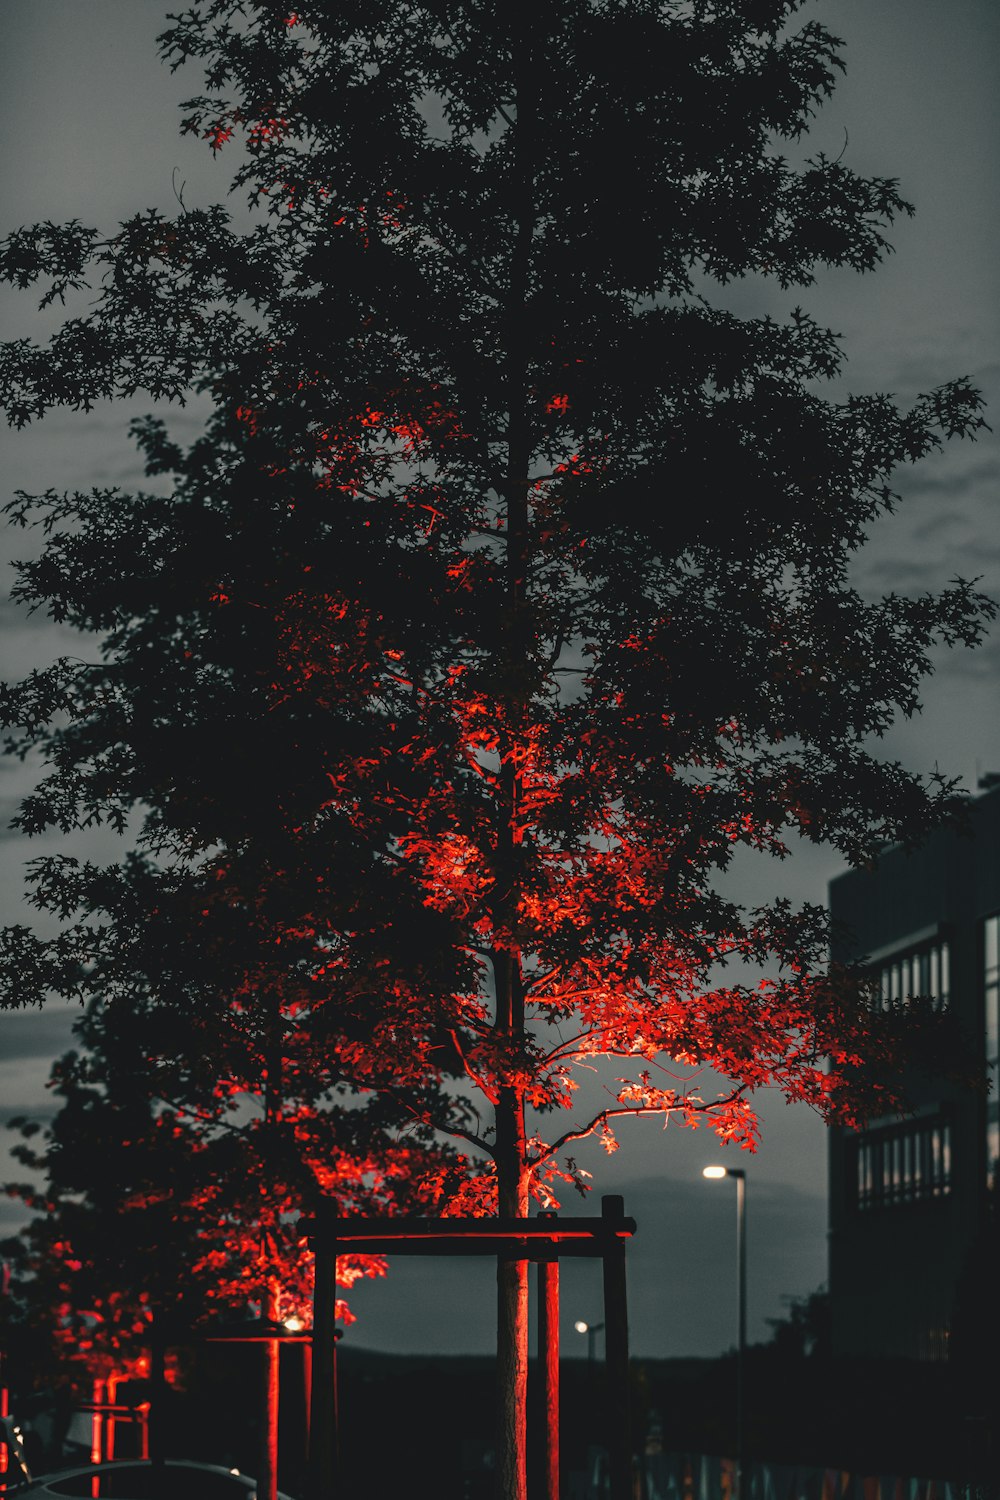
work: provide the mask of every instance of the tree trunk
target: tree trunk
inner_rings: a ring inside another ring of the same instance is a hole
[[[527,1292],[528,1262],[506,1259],[501,1256],[498,1260],[497,1467],[497,1500],[526,1500],[527,1318]]]
[[[497,1400],[496,1442],[497,1450],[496,1489],[497,1500],[527,1500],[526,1448],[528,1335],[528,1262],[498,1257]],[[513,1088],[503,1088],[497,1107],[497,1152],[500,1217],[526,1217],[528,1204],[527,1179],[524,1164],[524,1103]]]
[[[335,1200],[330,1200],[321,1216],[322,1230],[314,1242],[314,1291],[309,1390],[309,1434],[307,1494],[310,1500],[332,1500],[338,1489],[338,1455],[336,1357],[336,1280],[337,1248],[335,1236],[337,1217]]]
[[[516,4],[510,12],[515,112],[512,194],[515,224],[507,299],[505,373],[507,407],[505,499],[506,513],[506,608],[504,653],[507,672],[503,722],[500,726],[502,807],[496,853],[496,893],[492,917],[500,938],[492,954],[496,994],[495,1033],[517,1048],[525,1035],[524,987],[520,955],[511,939],[517,925],[520,890],[519,848],[523,839],[523,773],[530,728],[530,666],[532,641],[528,607],[529,551],[529,490],[533,436],[529,404],[531,331],[528,294],[535,217],[534,170],[537,84],[533,67],[530,11]],[[527,1500],[526,1447],[528,1336],[528,1262],[498,1257],[497,1459],[496,1500]],[[501,1217],[525,1217],[529,1206],[523,1093],[517,1087],[501,1084],[495,1111],[498,1212]]]
[[[263,1418],[257,1490],[258,1500],[277,1500],[278,1480],[278,1441],[280,1366],[280,1344],[276,1337],[263,1342],[262,1399]],[[264,1092],[265,1121],[268,1129],[273,1130],[281,1120],[283,1077],[282,1016],[279,995],[274,992],[265,995],[266,1037]],[[279,1283],[272,1271],[267,1273],[264,1287],[262,1317],[266,1323],[276,1326],[279,1320]],[[278,1227],[271,1225],[271,1233]]]
[[[263,1413],[260,1454],[257,1482],[257,1494],[260,1500],[277,1500],[278,1482],[278,1441],[280,1345],[276,1337],[263,1341],[262,1401]],[[263,1312],[264,1319],[271,1324],[278,1321],[278,1281],[269,1276],[265,1292]]]

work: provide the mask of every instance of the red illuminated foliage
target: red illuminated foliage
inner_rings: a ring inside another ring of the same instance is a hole
[[[46,1330],[55,1353],[101,1377],[146,1358],[154,1319],[182,1343],[209,1317],[266,1302],[309,1325],[312,1264],[295,1224],[322,1199],[351,1214],[436,1212],[469,1177],[465,1159],[435,1141],[426,1120],[435,1062],[414,1047],[408,1068],[398,1060],[405,1010],[387,1008],[371,1037],[373,963],[366,975],[327,931],[330,872],[247,869],[248,855],[165,869],[134,855],[119,869],[59,863],[59,899],[89,916],[87,922],[65,928],[59,960],[21,932],[24,989],[56,989],[89,1002],[75,1030],[84,1049],[61,1060],[51,1081],[61,1105],[39,1151],[29,1144],[16,1151],[46,1182],[9,1190],[42,1215],[28,1227],[25,1246],[9,1245],[25,1317]],[[338,1259],[338,1318],[351,1323],[349,1289],[358,1277],[385,1274],[381,1258],[357,1254]],[[407,1106],[353,1108],[354,1096],[386,1075]],[[45,905],[53,870],[37,869],[35,899]]]
[[[86,1051],[68,1054],[54,1066],[50,1084],[61,1104],[36,1145],[39,1126],[15,1120],[26,1140],[13,1153],[45,1182],[7,1186],[37,1215],[22,1236],[2,1246],[14,1269],[14,1321],[42,1330],[50,1347],[46,1365],[99,1378],[143,1373],[155,1328],[169,1342],[187,1344],[222,1314],[245,1318],[248,1306],[268,1304],[279,1319],[295,1316],[308,1327],[311,1304],[311,1261],[295,1225],[302,1208],[322,1197],[350,1213],[432,1212],[453,1180],[465,1177],[453,1154],[427,1144],[420,1130],[401,1138],[364,1112],[343,1110],[340,1079],[301,1056],[293,1033],[282,1047],[272,1032],[287,1012],[274,1002],[262,1010],[254,993],[231,998],[228,1010],[212,1008],[211,985],[202,983],[198,1015],[184,1012],[182,964],[164,973],[154,1001],[142,992],[142,954],[133,951],[131,1004],[116,1003],[112,986],[91,985],[102,999],[76,1027]],[[337,1280],[346,1293],[359,1277],[385,1274],[380,1256],[353,1255],[338,1259]],[[337,1317],[355,1321],[348,1300],[338,1300]],[[175,1002],[168,1017],[163,992]]]
[[[713,285],[746,274],[803,287],[823,265],[870,270],[903,203],[894,185],[820,156],[798,168],[781,155],[834,85],[838,49],[821,25],[794,26],[795,0],[686,5],[634,0],[611,11],[580,0],[529,7],[304,4],[195,0],[163,38],[164,56],[205,65],[208,93],[186,104],[185,129],[219,147],[233,134],[248,146],[233,175],[264,213],[235,227],[221,208],[135,217],[112,237],[47,225],[10,236],[0,258],[7,280],[63,293],[100,276],[98,301],[43,350],[9,344],[0,354],[0,383],[11,422],[140,390],[171,400],[196,387],[214,402],[203,437],[184,452],[156,417],[134,427],[159,493],[22,497],[13,519],[48,526],[44,556],[22,566],[17,597],[104,639],[102,659],[66,660],[6,691],[12,749],[40,753],[48,770],[18,819],[27,834],[142,816],[142,857],[106,873],[51,858],[36,866],[35,902],[70,923],[51,943],[12,929],[4,950],[15,1004],[51,987],[91,998],[109,1034],[134,1011],[151,1029],[181,1017],[205,1071],[151,1048],[186,1102],[247,1083],[232,1059],[277,996],[282,1077],[297,1102],[282,1127],[315,1175],[340,1147],[312,1122],[326,1089],[353,1091],[368,1129],[410,1120],[436,1206],[520,1214],[580,1176],[566,1148],[595,1131],[612,1150],[616,1120],[640,1113],[710,1121],[723,1139],[754,1146],[753,1092],[768,1085],[844,1119],[900,1103],[903,1017],[870,1013],[860,976],[828,969],[825,913],[781,901],[743,910],[720,880],[741,848],[782,857],[798,833],[864,863],[888,840],[916,840],[957,807],[950,785],[881,761],[864,747],[899,715],[913,713],[934,642],[975,644],[992,606],[961,580],[938,595],[865,601],[848,583],[849,555],[892,504],[893,469],[983,425],[978,394],[958,380],[901,409],[882,396],[826,400],[818,391],[841,367],[839,340],[804,313],[740,318],[712,304]],[[524,1266],[502,1268],[503,1500],[523,1496]],[[616,1082],[596,1116],[574,1110],[579,1073],[604,1057]],[[461,1141],[470,1159],[432,1157],[442,1134]],[[728,1080],[717,1094],[698,1091],[707,1066]]]

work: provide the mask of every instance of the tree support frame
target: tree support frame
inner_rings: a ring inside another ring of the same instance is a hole
[[[559,1500],[558,1395],[558,1262],[564,1257],[601,1258],[603,1265],[605,1341],[609,1410],[611,1500],[631,1500],[631,1448],[628,1377],[628,1331],[624,1247],[637,1228],[634,1220],[625,1216],[622,1196],[602,1196],[600,1217],[559,1218],[554,1212],[542,1212],[535,1218],[419,1218],[365,1219],[340,1217],[335,1204],[324,1201],[315,1217],[300,1221],[299,1230],[315,1255],[312,1349],[313,1365],[309,1458],[309,1500],[340,1500],[335,1371],[335,1273],[337,1254],[372,1253],[388,1255],[493,1256],[538,1262],[539,1358],[545,1428],[543,1476],[544,1500]]]

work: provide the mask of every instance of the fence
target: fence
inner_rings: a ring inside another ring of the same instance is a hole
[[[974,1500],[976,1489],[957,1481],[853,1473],[830,1467],[783,1465],[751,1461],[746,1464],[744,1500]],[[639,1456],[640,1500],[732,1500],[735,1489],[735,1465],[732,1460],[715,1456],[656,1453]],[[573,1475],[569,1500],[601,1500],[608,1494],[607,1459],[602,1449],[590,1449],[586,1473]]]

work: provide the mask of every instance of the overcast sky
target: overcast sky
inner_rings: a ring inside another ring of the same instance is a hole
[[[849,358],[842,390],[894,392],[902,398],[966,374],[986,392],[995,426],[1000,405],[1000,281],[998,260],[1000,9],[990,0],[820,0],[804,8],[845,39],[848,73],[816,123],[808,148],[839,154],[856,170],[898,177],[918,214],[895,228],[896,254],[873,276],[836,274],[798,295],[754,284],[728,289],[726,303],[741,313],[786,315],[796,301],[843,335]],[[175,209],[171,180],[183,181],[189,208],[222,199],[229,165],[177,131],[177,102],[201,87],[195,76],[171,75],[156,62],[154,42],[166,8],[156,0],[5,0],[0,75],[0,227],[76,217],[105,229],[140,208]],[[711,1135],[645,1121],[622,1133],[623,1149],[608,1161],[580,1152],[602,1191],[622,1191],[641,1228],[631,1254],[631,1317],[635,1352],[648,1355],[712,1354],[732,1344],[735,1327],[732,1184],[701,1182],[700,1166],[719,1155]],[[985,590],[1000,598],[997,440],[987,435],[897,476],[905,506],[877,529],[858,566],[858,582],[869,594],[939,588],[955,575],[982,576]],[[764,1143],[748,1169],[750,1336],[763,1337],[785,1294],[807,1294],[825,1279],[825,1130],[809,1110],[763,1099]],[[493,1341],[490,1266],[420,1260],[397,1263],[388,1282],[357,1293],[357,1342],[384,1348],[486,1351]],[[943,656],[924,693],[925,713],[892,733],[886,752],[924,770],[939,765],[973,789],[980,773],[1000,769],[999,637],[977,653]],[[24,434],[0,434],[0,492],[144,482],[125,432],[130,414],[150,408],[143,401],[82,415],[56,413]],[[45,1109],[47,1063],[68,1043],[71,1015],[51,1009],[41,1013],[0,1014],[0,1116]],[[769,892],[822,901],[837,864],[824,852],[807,848],[779,868],[746,858],[733,876],[738,891],[756,901]],[[74,637],[4,606],[2,675],[10,678],[78,645]],[[0,827],[0,902],[7,920],[24,920],[20,894],[23,860],[35,852]],[[581,1264],[566,1271],[563,1305],[569,1342],[573,1318],[600,1318],[598,1268]],[[28,297],[0,296],[3,338],[35,333],[43,326]],[[0,766],[0,810],[5,824],[26,782],[22,768]],[[193,436],[200,416],[195,409],[171,419],[179,437]],[[24,537],[16,536],[6,553],[24,555]],[[13,1223],[11,1208],[0,1205],[0,1226]]]

